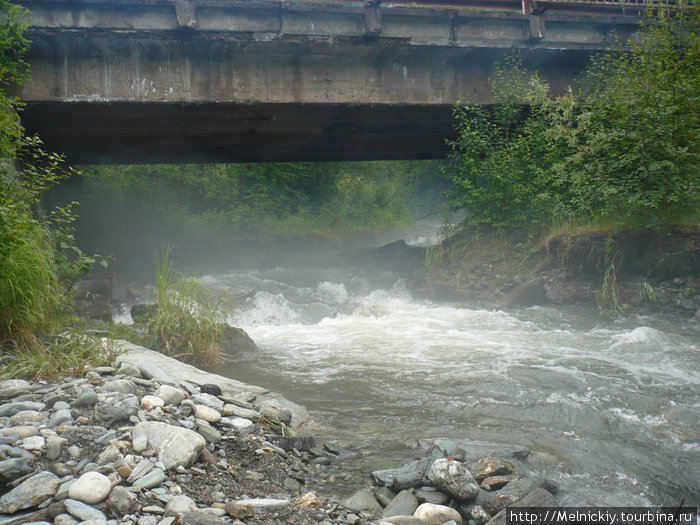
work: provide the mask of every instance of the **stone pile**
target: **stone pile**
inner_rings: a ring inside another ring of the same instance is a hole
[[[556,486],[550,480],[540,477],[530,477],[525,462],[529,453],[527,448],[509,448],[466,442],[462,448],[458,442],[443,440],[432,443],[422,458],[397,468],[372,472],[373,487],[360,490],[343,502],[344,506],[362,516],[382,517],[374,523],[381,525],[505,525],[504,508],[524,500],[531,506],[541,505],[555,506]]]
[[[253,393],[224,394],[216,384],[196,384],[181,380],[175,385],[163,384],[126,361],[119,367],[101,367],[89,370],[83,378],[64,378],[54,382],[14,380],[0,381],[0,525],[27,523],[139,525],[239,525],[243,523],[345,523],[348,512],[336,505],[324,504],[313,492],[302,489],[311,469],[322,460],[312,438],[272,437],[263,425],[268,421],[291,420],[290,414],[275,400],[256,401]]]

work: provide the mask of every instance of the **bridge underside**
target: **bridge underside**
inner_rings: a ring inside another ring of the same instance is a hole
[[[356,6],[351,2],[285,2],[254,0],[26,0],[36,24],[27,33],[32,42],[28,56],[33,78],[17,93],[26,104],[21,120],[29,132],[40,134],[49,149],[66,154],[72,163],[156,163],[428,159],[445,158],[445,139],[453,136],[452,105],[460,99],[483,104],[494,103],[488,82],[505,55],[518,51],[525,70],[538,71],[557,91],[567,86],[586,64],[591,52],[613,48],[616,35],[626,38],[634,34],[636,22],[619,17],[590,17],[565,14],[539,15],[483,9]]]
[[[71,163],[163,163],[301,161],[426,159],[444,158],[447,151],[444,138],[453,136],[452,105],[346,105],[338,104],[132,103],[44,102],[28,104],[22,114],[23,123],[29,132],[38,132],[49,150],[65,153]]]

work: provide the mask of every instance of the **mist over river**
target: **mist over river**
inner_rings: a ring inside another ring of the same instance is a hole
[[[367,451],[345,459],[338,486],[348,492],[367,480],[371,470],[399,465],[420,455],[414,444],[421,438],[466,439],[528,446],[532,451],[527,467],[552,478],[559,485],[561,503],[573,505],[677,505],[684,496],[688,505],[700,503],[700,416],[700,330],[697,320],[673,321],[649,316],[616,321],[604,319],[594,309],[539,307],[507,311],[414,298],[400,277],[388,271],[363,268],[302,265],[292,268],[229,272],[202,276],[201,281],[219,294],[236,299],[236,309],[230,321],[248,332],[261,349],[257,353],[239,354],[223,373],[274,390],[307,407],[316,421],[328,431],[317,436],[322,440],[337,438],[349,449]]]

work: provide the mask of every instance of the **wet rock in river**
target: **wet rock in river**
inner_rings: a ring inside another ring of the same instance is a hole
[[[448,502],[450,498],[445,494],[439,491],[433,487],[427,486],[416,489],[414,493],[420,504],[426,502],[443,505]]]
[[[422,503],[416,510],[413,515],[416,518],[423,520],[428,525],[440,525],[453,519],[458,525],[462,525],[462,518],[458,511],[450,507],[428,503]]]
[[[469,471],[462,463],[456,461],[445,459],[438,459],[428,469],[427,476],[431,483],[440,490],[460,500],[466,501],[474,499],[479,492],[479,487]]]
[[[418,506],[418,501],[413,493],[407,490],[403,490],[392,499],[392,500],[384,510],[382,514],[383,518],[402,515],[409,516],[413,514]]]
[[[509,461],[503,458],[495,457],[485,457],[468,465],[468,469],[472,476],[478,481],[480,481],[489,476],[510,475],[516,474],[516,467]]]
[[[343,506],[355,512],[368,512],[374,514],[380,515],[383,510],[370,489],[365,488],[358,491],[342,503]]]
[[[427,457],[422,459],[408,463],[398,468],[373,471],[371,474],[372,479],[378,484],[390,487],[394,490],[402,490],[407,488],[420,486],[423,483],[426,471],[430,465],[430,461]]]

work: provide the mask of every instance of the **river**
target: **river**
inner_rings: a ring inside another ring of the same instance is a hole
[[[351,451],[336,482],[340,491],[350,491],[367,480],[370,470],[394,466],[418,457],[417,440],[423,438],[466,439],[528,446],[532,452],[527,466],[535,473],[547,475],[560,486],[560,502],[572,505],[678,505],[683,496],[689,504],[700,504],[700,328],[696,320],[674,321],[652,317],[606,320],[593,310],[579,307],[535,307],[510,311],[415,298],[399,275],[385,270],[306,264],[260,270],[238,270],[202,276],[201,281],[220,295],[239,298],[230,322],[245,329],[260,347],[259,352],[239,355],[223,372],[237,379],[268,387],[305,406],[325,430],[319,439],[337,439]]]
[[[421,439],[445,438],[527,446],[532,451],[526,464],[533,474],[543,474],[558,483],[562,505],[671,505],[700,503],[700,327],[699,321],[636,316],[615,321],[600,316],[595,309],[579,307],[534,307],[508,311],[414,297],[400,272],[358,264],[335,264],[343,258],[311,255],[290,257],[288,264],[266,264],[264,269],[231,270],[204,275],[199,280],[217,294],[236,301],[230,322],[245,329],[260,348],[258,352],[237,355],[220,373],[249,383],[264,386],[306,406],[315,421],[326,430],[316,433],[320,441],[336,439],[349,452],[324,486],[335,493],[349,493],[368,481],[371,470],[398,466],[421,455],[415,444]],[[425,242],[432,236],[420,234],[413,240]]]

